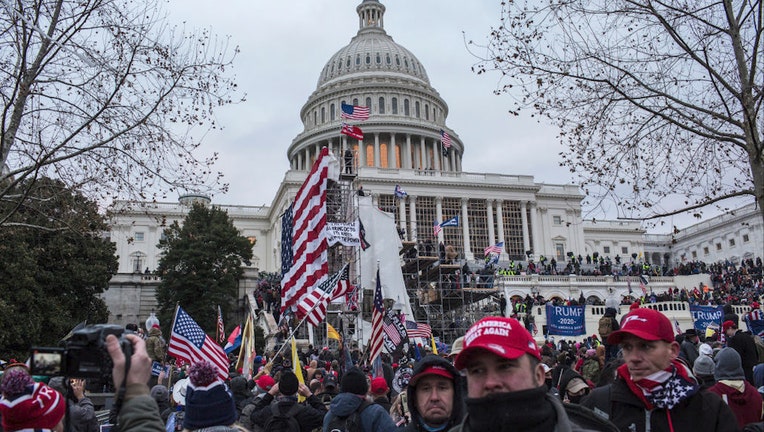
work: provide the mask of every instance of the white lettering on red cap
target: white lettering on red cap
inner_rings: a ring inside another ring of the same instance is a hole
[[[626,327],[627,323],[631,322],[630,321],[636,320],[647,323],[649,321],[645,318],[640,317],[636,315],[629,315],[631,316],[627,316],[624,320],[622,327]]]

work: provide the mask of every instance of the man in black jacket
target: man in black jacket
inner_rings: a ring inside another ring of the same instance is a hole
[[[742,365],[746,380],[753,385],[753,368],[758,362],[758,353],[753,336],[738,329],[738,325],[733,320],[728,320],[723,323],[723,331],[727,340],[727,346],[735,349],[741,357]]]
[[[670,320],[660,312],[647,308],[636,308],[624,317],[620,330],[612,333],[608,339],[608,343],[620,345],[625,363],[617,369],[617,377],[612,384],[594,389],[589,396],[582,401],[582,405],[591,409],[597,414],[612,421],[622,431],[677,431],[732,432],[738,430],[734,415],[727,405],[715,394],[700,390],[698,383],[688,366],[677,359],[680,348],[674,337],[674,332]]]
[[[461,377],[458,371],[444,358],[434,355],[428,355],[414,365],[413,374],[406,389],[408,407],[411,417],[411,421],[402,432],[426,432],[448,430],[462,421],[464,413],[464,397],[462,392]]]
[[[251,415],[252,423],[264,428],[273,415],[274,410],[278,410],[281,415],[287,415],[296,419],[302,432],[308,432],[322,425],[323,419],[326,412],[326,407],[317,397],[313,395],[308,387],[304,384],[299,383],[297,377],[289,370],[283,371],[278,383],[273,386],[264,397],[256,401],[255,408]],[[306,405],[298,404],[297,397],[298,393],[306,398]],[[281,396],[275,404],[275,408],[271,408],[271,403],[280,392]]]

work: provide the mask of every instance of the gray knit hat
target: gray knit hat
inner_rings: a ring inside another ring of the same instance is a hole
[[[745,378],[740,355],[732,348],[727,347],[720,350],[716,355],[714,360],[716,365],[714,372],[714,376],[717,381],[724,380],[744,380]]]
[[[699,356],[695,361],[692,369],[694,376],[714,376],[715,365],[714,361],[708,356]]]

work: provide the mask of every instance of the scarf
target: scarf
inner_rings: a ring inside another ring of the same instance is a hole
[[[654,373],[635,382],[631,377],[626,364],[619,367],[617,371],[619,376],[625,381],[630,389],[643,403],[647,409],[661,408],[669,410],[698,391],[700,387],[687,366],[677,360],[672,360],[671,364],[665,369]]]
[[[528,432],[553,430],[557,420],[554,407],[546,400],[547,386],[542,386],[537,388],[507,393],[494,394],[481,398],[467,398],[466,403],[468,415],[467,422],[470,431],[489,432],[504,432],[519,431]]]

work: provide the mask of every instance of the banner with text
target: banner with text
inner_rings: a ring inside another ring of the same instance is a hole
[[[546,303],[547,327],[547,331],[549,335],[569,336],[577,336],[586,334],[585,327],[585,310],[584,306],[556,306]]]
[[[344,223],[332,222],[327,222],[326,227],[326,232],[328,245],[331,246],[337,243],[340,243],[345,246],[360,246],[359,226],[357,222]]]
[[[705,334],[706,330],[709,325],[721,328],[723,321],[724,314],[723,310],[723,306],[703,306],[690,304],[690,310],[695,328],[700,335]]]

